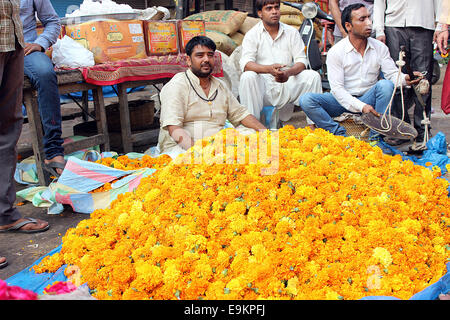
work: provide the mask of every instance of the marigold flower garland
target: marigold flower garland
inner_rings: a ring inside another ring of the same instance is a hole
[[[337,137],[322,130],[296,129],[289,126],[279,130],[277,136],[260,133],[244,137],[232,129],[223,130],[214,136],[200,141],[186,153],[143,180],[134,192],[121,195],[112,203],[110,209],[97,210],[65,234],[61,252],[45,258],[34,270],[38,272],[54,272],[65,263],[80,269],[82,283],[86,282],[97,299],[358,299],[370,295],[384,295],[406,299],[435,282],[445,274],[450,255],[450,203],[447,193],[448,181],[440,178],[440,168],[427,169],[395,156],[384,155],[380,149],[351,137]],[[268,146],[270,156],[252,161],[254,147],[259,150]],[[204,155],[215,156],[216,163]]]

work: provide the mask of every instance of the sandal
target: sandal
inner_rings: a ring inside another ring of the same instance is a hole
[[[0,264],[0,269],[1,269],[7,266],[8,264],[8,262],[5,258],[5,261],[1,263]]]
[[[49,225],[46,226],[40,229],[36,229],[22,230],[21,227],[28,224],[33,223],[37,224],[38,222],[36,219],[27,217],[24,220],[8,228],[4,229],[0,229],[0,233],[7,232],[27,233],[36,233],[45,231],[49,229]]]
[[[53,162],[45,163],[43,163],[43,169],[47,171],[52,175],[58,178],[60,177],[60,175],[57,171],[56,169],[60,169],[64,170],[66,163],[66,162],[63,163],[54,161]]]

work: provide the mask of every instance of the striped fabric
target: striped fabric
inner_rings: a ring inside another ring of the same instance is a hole
[[[70,156],[62,174],[57,181],[49,185],[56,203],[70,205],[75,212],[90,214],[97,209],[106,209],[110,204],[118,195],[126,192],[130,192],[137,188],[142,178],[152,174],[157,170],[148,168],[127,171],[113,168],[97,163],[81,160]],[[112,185],[112,189],[104,192],[90,193],[89,192],[102,186],[106,183],[116,180]]]
[[[98,209],[106,209],[119,194],[130,192],[137,188],[142,178],[152,174],[157,170],[149,168],[143,168],[135,170],[121,170],[93,162],[82,160],[74,156],[69,156],[64,170],[60,177],[52,182],[48,187],[42,186],[35,186],[23,189],[17,192],[17,196],[33,203],[35,207],[47,208],[47,214],[58,214],[62,213],[64,209],[64,205],[70,205],[74,212],[89,214]],[[109,182],[111,184],[111,189],[106,191],[91,193],[91,191],[96,189]],[[143,154],[126,154],[130,157],[140,158],[144,155]],[[105,152],[100,155],[105,158],[112,156],[109,152]]]

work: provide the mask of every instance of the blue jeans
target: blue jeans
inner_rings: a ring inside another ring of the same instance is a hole
[[[350,112],[339,104],[338,102],[330,92],[322,94],[310,93],[305,94],[300,97],[299,103],[302,109],[305,113],[315,124],[318,127],[328,131],[336,135],[347,136],[345,128],[341,126],[331,118],[337,117],[346,112]],[[377,112],[381,114],[384,113],[393,93],[394,85],[390,80],[379,80],[374,86],[358,99],[363,102],[374,107]],[[371,130],[370,136],[373,137],[379,134]]]
[[[64,156],[63,141],[61,137],[62,133],[61,122],[62,122],[59,90],[58,92],[57,78],[55,73],[53,64],[49,57],[44,52],[34,52],[24,57],[24,73],[28,76],[33,87],[37,90],[38,106],[44,134],[43,139],[44,151],[47,160],[59,155]]]

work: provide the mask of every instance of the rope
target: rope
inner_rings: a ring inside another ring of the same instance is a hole
[[[405,63],[404,58],[405,54],[403,51],[399,51],[399,59],[396,63],[398,67],[397,77],[393,92],[390,99],[389,103],[381,117],[381,127],[383,132],[389,132],[392,128],[392,121],[391,112],[393,100],[395,96],[397,88],[400,85],[400,92],[402,104],[402,116],[401,120],[403,121],[405,114],[404,99],[403,88],[400,84],[400,76],[402,74],[401,70]],[[400,130],[401,122],[397,125],[397,130],[400,134],[413,136],[412,134],[407,132],[403,132]],[[389,118],[385,117],[388,112],[389,114]]]
[[[399,51],[399,60],[395,62],[398,67],[398,72],[396,81],[392,95],[388,105],[381,118],[381,128],[383,129],[378,131],[387,132],[392,129],[392,124],[391,109],[394,97],[396,93],[397,87],[400,85],[400,91],[402,106],[402,116],[401,120],[403,121],[405,114],[404,96],[403,92],[403,88],[400,84],[400,75],[402,74],[401,69],[406,64],[404,60],[405,54],[403,51]],[[425,119],[420,122],[425,125],[424,138],[421,147],[424,148],[429,139],[429,132],[428,128],[431,123],[429,119],[426,114],[425,107],[423,107],[423,119]],[[397,125],[397,130],[400,134],[413,136],[412,134],[407,132],[403,132],[400,130],[401,122]],[[416,92],[421,103],[421,93],[417,91],[419,84],[415,87],[413,87]],[[389,121],[385,114],[389,113]]]

